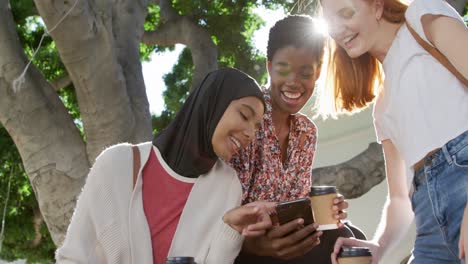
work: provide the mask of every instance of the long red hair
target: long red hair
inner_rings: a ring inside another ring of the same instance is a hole
[[[320,99],[317,106],[318,114],[325,117],[330,116],[335,116],[340,113],[352,113],[361,110],[369,105],[374,99],[383,83],[384,77],[380,62],[368,53],[363,54],[357,58],[350,58],[344,49],[337,45],[331,38],[328,47],[328,66],[326,80],[320,95]],[[383,11],[382,18],[392,23],[403,23],[405,19],[404,15],[408,6],[403,0],[383,0]],[[368,0],[369,2],[375,0]]]

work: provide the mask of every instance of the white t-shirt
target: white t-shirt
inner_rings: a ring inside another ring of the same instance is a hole
[[[441,64],[419,45],[408,30],[404,23],[399,30],[383,62],[385,76],[384,87],[377,97],[374,107],[374,122],[377,138],[379,142],[390,139],[397,149],[407,165],[407,172],[412,171],[412,166],[432,150],[440,147],[468,129],[468,89]],[[412,27],[423,39],[427,41],[421,22],[422,16],[426,14],[442,15],[455,18],[463,23],[462,19],[455,10],[444,1],[440,0],[415,0],[410,5],[405,15],[407,20]],[[413,173],[408,173],[408,183],[412,180]]]

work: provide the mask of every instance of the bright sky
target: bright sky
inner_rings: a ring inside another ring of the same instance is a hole
[[[159,54],[153,54],[150,62],[143,62],[143,74],[146,86],[146,90],[150,106],[151,113],[159,115],[164,109],[164,102],[162,94],[166,88],[162,78],[164,74],[166,74],[170,72],[184,46],[182,45],[176,45],[175,51]],[[261,28],[254,33],[254,42],[257,48],[262,53],[266,56],[266,50],[269,28],[273,26],[276,21],[285,16],[282,10],[275,10],[275,11],[258,8],[257,12],[266,22],[265,26]]]

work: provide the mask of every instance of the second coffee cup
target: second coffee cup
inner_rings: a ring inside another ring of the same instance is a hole
[[[310,199],[315,221],[319,226],[318,230],[326,230],[337,229],[338,227],[339,220],[334,218],[333,204],[333,200],[338,197],[337,190],[335,186],[312,186],[310,193]]]
[[[338,255],[338,264],[371,264],[372,260],[372,256],[370,251],[369,248],[365,247],[343,247],[341,251]]]
[[[196,263],[193,257],[168,257],[166,260],[165,264],[196,264]]]

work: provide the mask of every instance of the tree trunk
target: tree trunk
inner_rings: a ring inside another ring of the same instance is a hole
[[[381,182],[385,179],[385,170],[383,153],[381,146],[377,143],[371,143],[366,150],[350,160],[337,165],[324,167],[315,169],[312,171],[313,179],[313,185],[333,185],[338,187],[340,193],[344,195],[348,199],[356,198],[366,193],[373,187]]]
[[[141,68],[139,53],[139,41],[143,32],[143,25],[147,10],[147,3],[143,1],[95,1],[78,0],[76,6],[66,19],[51,32],[62,60],[74,84],[77,96],[84,129],[87,137],[87,152],[91,162],[106,147],[120,141],[137,142],[151,139],[151,126],[149,110]],[[49,0],[35,1],[36,6],[48,29],[52,29],[75,3],[76,0],[69,1]]]
[[[84,183],[85,177],[89,169],[89,163],[85,149],[85,145],[71,117],[55,92],[38,70],[32,65],[26,73],[25,82],[22,89],[15,94],[12,89],[12,83],[15,78],[20,75],[27,62],[16,34],[14,22],[6,1],[0,1],[0,120],[14,141],[21,155],[25,168],[34,190],[42,213],[54,240],[57,243],[61,241],[66,230],[75,205],[76,196],[80,191]]]

